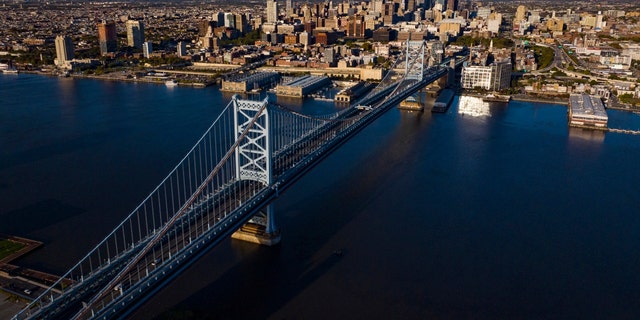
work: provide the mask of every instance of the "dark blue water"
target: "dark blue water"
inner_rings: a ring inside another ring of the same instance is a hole
[[[275,205],[283,243],[272,249],[234,241],[225,241],[134,314],[135,319],[269,318],[320,319],[332,318],[485,319],[597,318],[632,319],[640,317],[640,197],[637,186],[640,180],[640,136],[567,129],[565,106],[514,102],[486,105],[469,98],[457,98],[448,114],[413,113],[391,110],[315,168],[276,201]],[[165,86],[23,76],[0,76],[0,231],[44,241],[46,246],[18,262],[23,265],[61,273],[92,247],[158,183],[204,131],[226,102],[216,89],[165,88]],[[611,126],[640,129],[639,115],[609,111]],[[299,107],[316,112],[324,106],[312,103]]]

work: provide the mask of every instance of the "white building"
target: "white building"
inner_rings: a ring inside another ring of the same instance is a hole
[[[66,64],[70,60],[74,59],[74,46],[72,41],[70,37],[66,36],[57,36],[55,40],[56,54],[55,64],[58,66],[62,66]]]
[[[278,19],[278,10],[277,1],[275,0],[267,0],[266,7],[266,17],[267,23],[276,23]]]
[[[462,68],[461,81],[462,88],[468,89],[481,88],[487,90],[489,90],[491,86],[491,75],[492,71],[490,66],[468,66]]]
[[[143,52],[143,54],[145,58],[149,58],[149,57],[153,51],[152,47],[152,43],[150,42],[144,42],[142,46]]]
[[[480,89],[499,91],[510,87],[511,79],[511,63],[507,60],[499,62],[495,62],[489,66],[472,66],[462,67],[461,84],[463,88],[467,89],[482,88]]]

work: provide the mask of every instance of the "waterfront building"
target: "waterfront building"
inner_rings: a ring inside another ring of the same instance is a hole
[[[585,94],[571,94],[569,100],[569,125],[576,127],[593,127],[594,129],[607,130],[608,117],[604,105],[599,97]]]
[[[143,52],[143,54],[145,58],[149,58],[151,54],[153,51],[152,47],[152,43],[150,42],[144,42],[142,46]]]
[[[139,49],[142,48],[142,44],[145,40],[144,35],[144,27],[143,22],[136,20],[129,20],[126,22],[127,40],[128,46]]]
[[[492,85],[491,90],[498,91],[503,90],[509,88],[511,84],[512,66],[508,58],[502,61],[495,62],[491,65],[492,71],[492,79],[491,77]]]
[[[461,79],[461,84],[462,88],[469,89],[479,88],[489,90],[491,83],[491,67],[485,66],[468,66],[462,68]]]
[[[481,88],[481,89],[499,91],[510,87],[511,73],[512,66],[508,59],[503,61],[496,62],[488,66],[468,66],[462,68],[461,81],[462,88],[468,89]]]
[[[281,96],[299,97],[303,97],[331,84],[331,80],[325,76],[312,76],[309,75],[297,78],[287,83],[276,87],[276,95]]]
[[[98,31],[98,38],[100,49],[101,54],[104,55],[116,52],[117,48],[117,39],[116,28],[115,23],[111,21],[109,22],[103,21],[97,25]]]
[[[222,91],[237,92],[247,92],[256,89],[261,89],[267,86],[271,86],[276,83],[280,78],[279,73],[275,72],[257,72],[257,73],[246,75],[241,74],[239,77],[233,79],[223,80],[221,88]]]
[[[55,40],[56,56],[55,64],[59,66],[65,65],[67,61],[74,59],[74,46],[72,41],[70,37],[66,36],[57,36]]]
[[[276,23],[278,19],[278,10],[277,1],[275,0],[267,0],[266,5],[266,17],[267,23]]]

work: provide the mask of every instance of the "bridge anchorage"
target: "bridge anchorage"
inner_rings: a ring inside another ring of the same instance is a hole
[[[240,100],[237,94],[232,99],[234,110],[234,127],[236,140],[244,133],[254,120],[255,122],[242,143],[236,149],[236,175],[241,180],[253,180],[268,186],[273,185],[272,166],[272,148],[269,133],[270,128],[268,110],[268,99],[261,101]],[[275,224],[273,204],[269,203],[266,207],[261,210],[231,236],[232,238],[249,242],[270,246],[280,243],[280,233]]]

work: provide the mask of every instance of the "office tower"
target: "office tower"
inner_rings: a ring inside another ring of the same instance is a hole
[[[456,11],[458,10],[458,0],[447,0],[447,10]]]
[[[526,7],[523,5],[519,5],[521,6],[518,6],[515,17],[515,21],[517,21],[517,22],[525,20],[526,16]]]
[[[244,35],[246,33],[250,31],[248,22],[249,20],[245,14],[239,13],[235,15],[235,29],[239,31],[240,33]]]
[[[445,0],[436,0],[434,3],[434,7],[432,8],[440,10],[441,12],[445,10],[446,9],[445,4]]]
[[[116,52],[117,48],[117,40],[116,27],[114,22],[107,22],[103,21],[97,25],[98,29],[98,38],[100,49],[101,55],[106,55],[107,53],[111,53]]]
[[[217,23],[216,26],[222,26],[224,25],[225,17],[225,13],[223,12],[218,12],[214,17],[216,18],[214,19]]]
[[[177,43],[177,54],[179,57],[183,57],[187,55],[187,49],[186,51],[187,42],[181,41]]]
[[[136,48],[141,48],[144,41],[144,27],[143,22],[135,20],[128,20],[126,23],[127,36],[128,46]]]
[[[149,58],[149,57],[153,50],[152,47],[152,43],[150,42],[144,42],[142,46],[143,52],[143,54],[145,58]]]
[[[365,26],[364,17],[362,16],[350,16],[348,20],[347,31],[347,37],[356,38],[364,38],[365,36]]]
[[[235,20],[235,15],[232,13],[225,13],[224,24],[225,27],[230,28],[235,28],[236,21]]]
[[[267,6],[266,11],[267,19],[267,23],[276,23],[278,19],[278,14],[277,1],[275,0],[267,0]]]
[[[63,65],[67,61],[74,59],[74,46],[72,42],[70,37],[66,36],[57,36],[55,40],[56,56],[56,65]]]
[[[287,16],[288,16],[294,13],[293,12],[292,0],[286,0],[286,12]]]
[[[198,37],[204,37],[208,35],[209,34],[213,34],[214,29],[217,25],[218,24],[214,21],[203,20],[199,22],[198,31]]]

